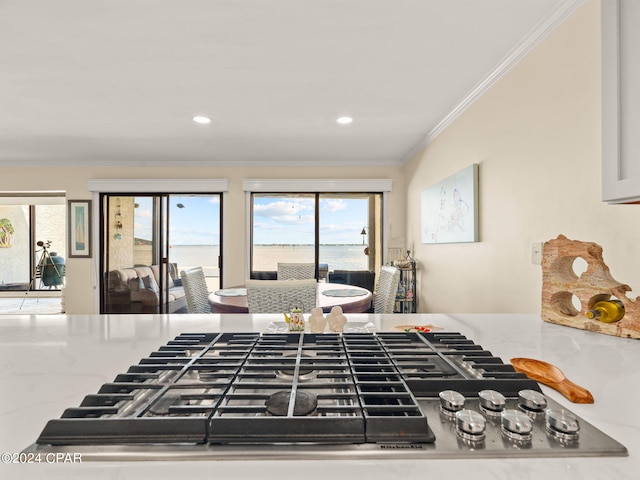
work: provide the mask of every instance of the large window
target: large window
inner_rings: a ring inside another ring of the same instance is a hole
[[[357,271],[375,271],[382,262],[381,253],[382,193],[252,193],[251,261],[251,278],[275,278],[278,262],[315,262],[318,279],[326,279],[328,274],[336,270]]]
[[[0,291],[55,290],[59,290],[64,283],[66,248],[66,233],[65,229],[66,209],[64,197],[35,197],[0,197],[0,271]],[[43,270],[48,264],[50,268]]]

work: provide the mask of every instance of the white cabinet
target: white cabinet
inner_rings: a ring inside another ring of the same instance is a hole
[[[640,63],[637,58],[640,47],[640,2],[636,0],[602,0],[602,125],[602,200],[611,203],[628,203],[640,201]]]

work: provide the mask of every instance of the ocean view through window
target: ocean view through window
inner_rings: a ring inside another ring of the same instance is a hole
[[[374,270],[380,263],[379,257],[381,232],[381,193],[253,193],[252,198],[251,278],[265,278],[265,272],[276,272],[278,262],[315,262],[322,278],[322,271],[345,270]]]
[[[314,245],[254,245],[255,258],[254,267],[258,271],[271,270],[273,265],[285,258],[292,263],[305,262],[309,257],[313,258]],[[355,270],[366,270],[368,266],[368,260],[360,243],[352,245],[320,245],[320,252],[321,258],[331,259],[332,269]],[[217,258],[219,251],[219,245],[171,245],[171,258],[179,265],[188,268],[199,266],[203,258]],[[219,276],[218,266],[212,264],[203,266],[206,276]]]

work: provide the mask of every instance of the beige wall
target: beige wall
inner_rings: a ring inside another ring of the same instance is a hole
[[[244,283],[246,267],[245,262],[247,233],[245,229],[245,194],[242,188],[242,179],[262,179],[329,178],[352,178],[393,179],[393,190],[389,196],[389,247],[404,247],[406,227],[405,219],[406,199],[403,169],[399,167],[332,167],[329,172],[323,167],[294,168],[288,167],[225,167],[188,168],[168,167],[135,167],[127,168],[119,167],[27,168],[2,168],[3,185],[11,185],[11,190],[66,190],[68,199],[91,199],[91,194],[87,188],[87,180],[105,178],[131,178],[135,179],[156,178],[229,178],[229,190],[223,199],[223,219],[225,259],[224,285],[238,285]],[[95,313],[94,300],[97,294],[99,275],[94,260],[71,258],[67,263],[65,298],[66,313],[71,314]],[[94,238],[93,249],[95,258],[97,245]]]
[[[636,248],[640,243],[640,206],[610,206],[600,202],[600,102],[599,1],[591,0],[514,68],[423,151],[404,167],[359,167],[331,168],[333,178],[393,178],[389,217],[390,239],[388,247],[411,247],[419,264],[419,310],[425,312],[536,312],[540,311],[541,269],[530,261],[531,242],[553,239],[559,234],[584,241],[594,241],[604,246],[604,257],[615,279],[632,285],[635,295],[640,289],[640,263]],[[2,168],[3,184],[14,190],[65,190],[69,199],[91,199],[86,180],[101,178],[229,178],[230,188],[224,199],[224,228],[226,255],[226,286],[244,282],[245,262],[245,198],[241,183],[244,178],[327,178],[326,168],[276,168],[234,167],[217,168],[121,167],[37,169],[36,168]],[[473,163],[480,164],[480,242],[473,244],[422,245],[420,241],[420,192],[426,187]],[[68,259],[66,305],[68,313],[92,313],[98,276],[91,261],[82,259]]]
[[[540,312],[541,267],[530,262],[531,242],[549,240],[563,234],[572,239],[597,242],[604,247],[604,258],[616,280],[630,284],[637,296],[640,289],[640,261],[637,248],[640,243],[640,206],[611,206],[601,202],[599,1],[591,0],[502,79],[420,154],[407,165],[408,191],[408,243],[415,245],[415,255],[421,266],[419,308],[424,312]],[[421,245],[420,240],[420,193],[423,189],[473,163],[479,163],[479,201],[480,243]]]

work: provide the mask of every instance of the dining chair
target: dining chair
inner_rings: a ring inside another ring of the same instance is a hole
[[[211,313],[211,308],[208,299],[209,292],[202,267],[197,267],[186,271],[182,270],[180,273],[187,303],[187,307],[188,313]]]
[[[315,263],[280,263],[279,261],[277,269],[277,280],[290,280],[294,279],[298,280],[307,279],[315,279]]]
[[[328,277],[329,283],[337,283],[358,286],[373,292],[375,288],[375,272],[366,270],[335,270],[330,272]]]
[[[306,279],[302,280],[246,280],[248,308],[249,313],[280,313],[289,312],[296,306],[306,313],[310,313],[311,309],[315,308],[317,303],[317,283],[315,279]]]
[[[374,313],[393,313],[395,304],[396,296],[400,278],[400,272],[397,268],[389,266],[382,266],[380,270],[377,289],[374,295]]]

